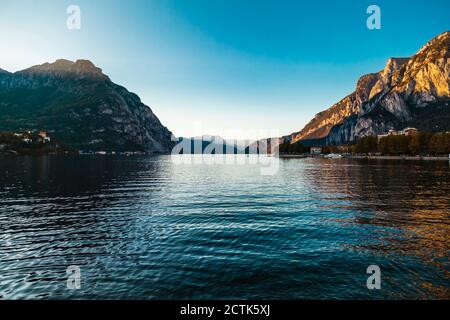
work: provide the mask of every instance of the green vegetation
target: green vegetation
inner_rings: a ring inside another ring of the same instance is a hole
[[[322,154],[329,154],[333,153],[335,154],[346,153],[350,153],[351,151],[351,146],[347,145],[338,145],[340,146],[334,145],[330,145],[326,146],[322,146]]]
[[[279,153],[294,153],[296,154],[307,153],[309,152],[309,148],[305,146],[301,143],[299,142],[291,144],[292,143],[287,142],[286,143],[280,144],[279,147]]]
[[[433,133],[422,131],[413,136],[397,135],[392,135],[379,139],[374,136],[370,136],[362,138],[354,145],[352,147],[352,152],[361,154],[380,153],[384,155],[445,155],[450,154],[450,133]]]
[[[364,154],[371,153],[376,153],[378,150],[378,138],[374,136],[370,136],[360,139],[358,142],[354,147],[353,150],[356,153],[366,153]]]
[[[408,122],[405,126],[412,127],[416,128],[421,131],[426,131],[441,132],[450,131],[450,99],[445,101],[439,101],[434,103],[430,103],[426,108],[412,108],[413,115],[413,119]]]

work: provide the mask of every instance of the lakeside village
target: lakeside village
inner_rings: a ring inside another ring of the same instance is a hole
[[[39,131],[35,130],[29,130],[22,132],[0,132],[0,154],[12,154],[17,155],[21,154],[26,155],[38,155],[52,153],[61,153],[70,152],[71,150],[63,147],[62,145],[55,140],[51,138],[47,132],[42,130]]]
[[[443,132],[433,133],[419,130],[409,127],[402,130],[390,130],[388,133],[376,136],[367,136],[360,139],[356,142],[343,145],[319,146],[305,146],[301,142],[291,143],[287,141],[279,141],[278,152],[278,157],[323,157],[330,158],[353,157],[370,157],[423,158],[450,159],[450,132]],[[0,154],[27,155],[62,154],[112,155],[142,155],[147,153],[139,151],[125,151],[121,152],[109,151],[82,151],[66,146],[59,140],[44,130],[29,130],[18,132],[0,132]]]
[[[315,146],[307,147],[299,142],[291,144],[287,141],[283,141],[279,146],[279,153],[280,157],[287,157],[310,156],[330,158],[353,157],[383,157],[408,158],[450,159],[450,132],[442,132],[434,133],[423,131],[419,131],[415,128],[409,127],[402,130],[389,130],[388,133],[376,136],[367,136],[360,139],[356,142],[343,145],[319,146]]]
[[[125,155],[146,154],[142,152],[132,152],[96,151],[81,151],[67,146],[55,137],[50,135],[46,130],[27,130],[26,131],[14,132],[0,132],[0,154],[25,155],[35,155],[58,154],[78,154],[101,155]]]

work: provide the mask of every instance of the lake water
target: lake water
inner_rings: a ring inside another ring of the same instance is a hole
[[[281,159],[276,175],[260,175],[260,165],[185,165],[174,164],[170,156],[75,156],[13,157],[3,156],[0,161],[0,299],[112,298],[117,299],[403,299],[450,298],[450,167],[448,162],[330,159]],[[368,290],[366,268],[377,264],[381,270],[381,290]],[[81,271],[80,290],[67,289],[67,266],[79,266]]]

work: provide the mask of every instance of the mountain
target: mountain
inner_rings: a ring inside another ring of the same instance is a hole
[[[382,71],[362,76],[357,83],[355,91],[328,109],[317,114],[303,129],[284,138],[292,142],[302,141],[306,145],[319,144],[341,144],[354,141],[363,136],[376,135],[385,133],[391,129],[402,129],[408,126],[413,126],[420,130],[433,131],[450,131],[450,56],[449,52],[450,44],[450,32],[447,31],[432,39],[413,56],[409,58],[390,58]]]
[[[178,138],[179,146],[184,148],[180,153],[189,154],[202,154],[204,153],[209,154],[235,154],[244,153],[245,149],[245,145],[241,145],[239,141],[227,140],[219,136],[204,135],[199,137],[185,138],[184,137]]]
[[[286,143],[290,142],[288,138],[287,137],[283,137],[281,138],[265,138],[254,141],[248,144],[248,145],[245,149],[245,153],[248,154],[270,154],[278,152],[278,150],[279,146],[286,142]]]
[[[174,144],[171,140],[172,135],[168,128],[164,127],[149,107],[142,103],[139,97],[125,88],[114,83],[98,68],[91,62],[87,60],[78,60],[74,62],[62,59],[52,63],[47,63],[29,68],[25,70],[13,73],[0,70],[0,131],[11,131],[32,129],[46,130],[69,146],[82,150],[140,151],[165,153],[170,151]]]

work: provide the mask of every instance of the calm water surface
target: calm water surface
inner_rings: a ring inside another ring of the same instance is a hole
[[[357,299],[450,298],[450,167],[448,162],[390,161],[335,159],[281,159],[278,174],[262,177],[259,165],[175,165],[169,156],[140,156],[130,157],[88,156],[4,157],[0,161],[0,299],[72,298],[159,299]],[[366,289],[367,267],[373,264],[379,265],[382,272],[382,290]],[[68,290],[66,268],[71,265],[80,266],[82,278],[80,290]]]

